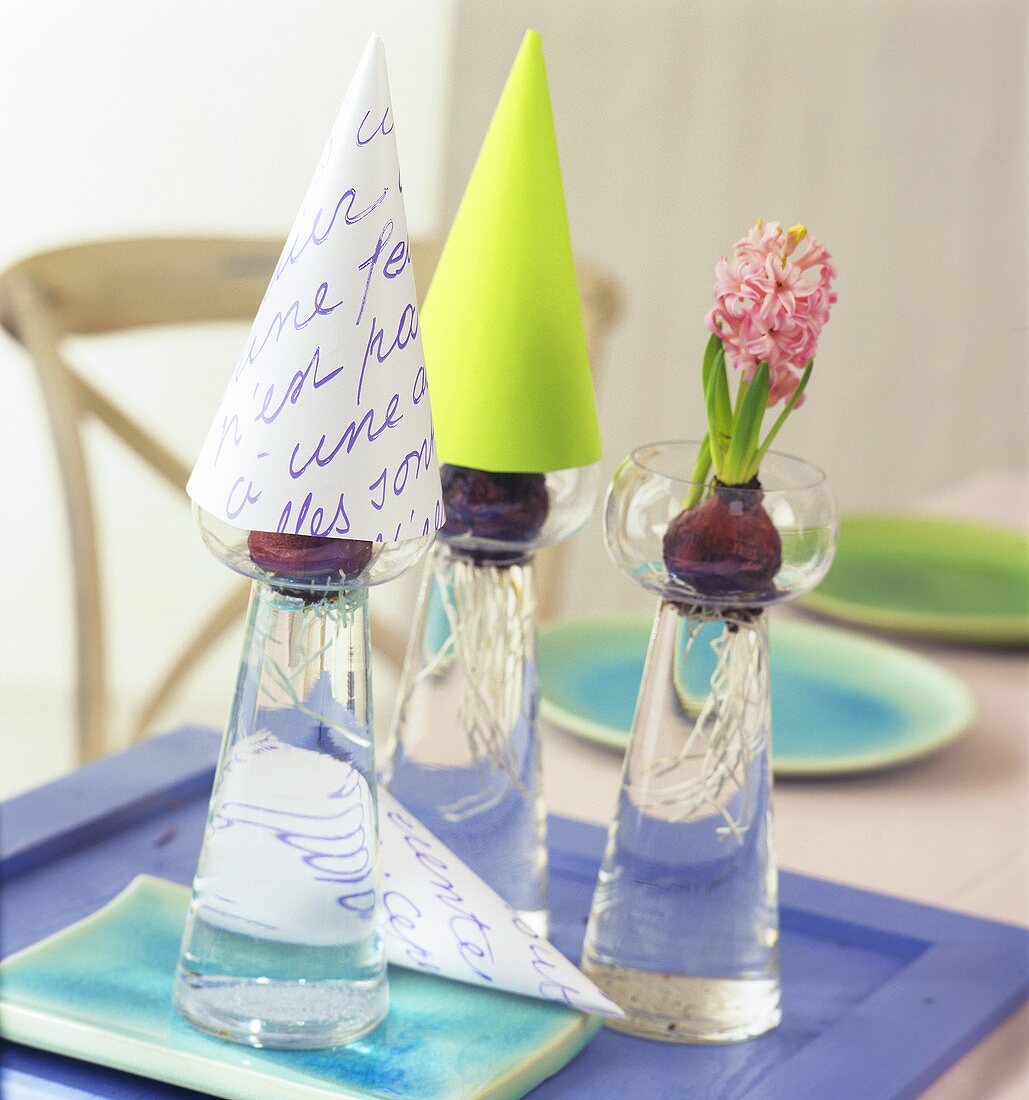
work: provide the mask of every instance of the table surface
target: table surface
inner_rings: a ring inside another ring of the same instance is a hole
[[[789,869],[1023,925],[1029,918],[1029,834],[1026,811],[1029,788],[1029,680],[1025,653],[900,642],[944,665],[969,685],[979,704],[978,716],[965,736],[933,758],[885,774],[828,781],[778,781],[776,796],[777,846],[781,865]],[[545,788],[550,811],[602,825],[609,820],[616,801],[621,760],[619,754],[551,729],[544,738]],[[1017,1013],[934,1084],[924,1095],[931,1100],[1019,1100],[1029,1094],[1029,1007]],[[927,510],[1015,525],[1026,523],[1026,478],[993,476],[962,485],[927,504]]]
[[[945,666],[972,689],[979,711],[967,734],[935,757],[879,775],[824,781],[777,780],[775,806],[779,864],[793,870],[1019,924],[1029,922],[1029,743],[1029,663],[1024,652],[982,650],[895,640]],[[600,824],[608,823],[616,802],[621,759],[617,753],[550,728],[544,741],[545,793],[552,812]],[[1023,1100],[1029,1093],[1029,1006],[1014,1015],[926,1092],[926,1100]],[[993,474],[964,483],[926,502],[924,510],[1015,526],[1027,525],[1027,480],[1022,476]]]
[[[851,1098],[912,1097],[1024,1000],[1029,966],[1029,931],[823,880],[782,873],[784,1016],[782,1027],[754,1041],[726,1048],[653,1044],[603,1029],[581,1057],[531,1093],[538,1098],[620,1097],[644,1080],[646,1096],[680,1097],[684,1080],[698,1098],[721,1096]],[[120,892],[137,872],[155,874],[186,884],[193,878],[220,740],[215,731],[196,727],[180,729],[103,760],[1,807],[0,874],[7,876],[0,915],[0,955],[17,951],[81,920]],[[186,1098],[180,1089],[107,1072],[88,1064],[11,1044],[1,1060],[0,1093],[22,1100],[63,1097]],[[551,815],[549,836],[554,943],[570,958],[578,956],[605,836],[604,828]],[[46,979],[33,987],[46,1001],[55,991]],[[18,982],[12,975],[11,1001],[18,1003]]]

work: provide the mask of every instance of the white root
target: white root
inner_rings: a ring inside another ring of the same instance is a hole
[[[665,820],[682,821],[713,815],[723,818],[716,834],[743,843],[758,807],[754,764],[766,750],[770,731],[767,668],[767,647],[763,628],[713,617],[689,616],[682,628],[688,632],[676,667],[675,682],[681,699],[686,691],[679,678],[679,667],[685,668],[704,622],[719,621],[724,627],[711,646],[717,660],[707,694],[677,753],[654,760],[641,779],[627,788],[637,807],[658,810]],[[675,774],[682,772],[684,777],[676,781]]]
[[[512,788],[526,794],[519,772],[518,754],[510,739],[519,721],[528,718],[525,677],[526,657],[531,651],[535,616],[535,593],[530,566],[515,564],[502,567],[483,566],[456,556],[452,562],[452,585],[440,585],[455,657],[462,674],[461,695],[457,712],[457,721],[467,740],[469,752],[482,779],[481,790],[441,809],[446,819],[457,822],[479,814],[498,804]]]

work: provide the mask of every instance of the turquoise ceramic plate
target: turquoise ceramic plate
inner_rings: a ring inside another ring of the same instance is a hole
[[[785,776],[828,776],[884,769],[929,754],[951,741],[967,726],[974,712],[973,698],[963,684],[934,663],[895,646],[823,626],[785,621],[771,625],[772,704],[775,772]],[[540,662],[543,716],[556,725],[585,738],[621,749],[627,744],[652,620],[634,616],[566,621],[546,626],[541,633]],[[714,666],[714,658],[703,646],[699,652]]]
[[[188,897],[186,888],[141,875],[114,901],[89,918],[6,960],[0,968],[0,1030],[8,1039],[219,1096],[247,1100],[340,1100],[347,1098],[516,1098],[558,1070],[592,1037],[601,1022],[559,1006],[448,981],[415,972],[391,969],[391,1011],[385,1023],[364,1039],[334,1050],[281,1052],[254,1050],[207,1037],[184,1023],[170,1005],[171,990]]]
[[[1029,539],[1016,531],[928,516],[871,514],[843,517],[835,561],[825,581],[803,602],[818,612],[858,624],[912,635],[959,642],[998,645],[1029,645]]]

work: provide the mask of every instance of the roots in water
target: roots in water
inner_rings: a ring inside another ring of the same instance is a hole
[[[445,818],[457,822],[483,812],[500,802],[512,788],[526,795],[520,772],[520,751],[512,741],[520,722],[531,721],[533,685],[525,685],[526,666],[533,644],[536,604],[531,564],[493,567],[455,556],[450,563],[452,582],[449,586],[438,576],[434,579],[443,602],[450,628],[451,654],[458,664],[462,679],[457,715],[458,727],[466,738],[469,754],[482,779],[482,791],[442,808]]]
[[[258,618],[254,625],[255,632],[261,640],[267,666],[268,679],[261,678],[259,703],[275,709],[287,704],[335,739],[340,746],[350,745],[359,750],[367,750],[371,744],[370,732],[365,728],[342,722],[339,718],[354,711],[356,704],[353,694],[355,685],[346,674],[342,683],[338,671],[326,659],[340,630],[353,627],[356,610],[353,596],[345,592],[331,594],[320,602],[285,612],[285,646],[278,647],[269,631],[270,623]],[[350,638],[351,646],[360,644],[360,639]],[[275,658],[282,648],[284,660]]]
[[[765,750],[770,730],[766,637],[763,622],[754,628],[713,618],[683,618],[680,624],[686,636],[675,645],[674,688],[689,728],[679,752],[655,760],[647,774],[647,783],[632,786],[633,800],[640,807],[660,810],[665,820],[682,821],[714,814],[724,819],[717,835],[742,843],[752,823],[757,809],[755,763]],[[685,682],[685,672],[702,628],[712,621],[721,622],[723,628],[711,644],[716,662],[707,693],[697,708]],[[686,772],[684,778],[674,779],[679,770]]]

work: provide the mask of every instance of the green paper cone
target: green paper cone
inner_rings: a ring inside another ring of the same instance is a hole
[[[593,464],[601,458],[600,438],[540,35],[530,30],[526,35],[499,102],[430,287],[420,319],[440,461],[497,472],[545,472]]]

